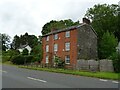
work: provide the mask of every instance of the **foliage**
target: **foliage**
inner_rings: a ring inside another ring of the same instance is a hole
[[[22,53],[22,55],[28,55],[28,51],[29,53],[28,49],[25,48]]]
[[[10,56],[2,56],[2,63],[6,62],[10,60]]]
[[[1,34],[0,32],[0,40],[1,38],[0,43],[2,43],[2,51],[7,51],[5,50],[9,48],[10,39],[11,37],[10,36],[6,34]],[[1,40],[2,40],[2,41],[1,42]],[[0,45],[0,47],[1,47],[1,46]]]
[[[11,61],[13,64],[21,65],[24,64],[24,57],[21,55],[16,55],[18,56],[14,56]]]
[[[14,59],[13,57],[11,61],[13,64],[21,65],[25,64],[30,63],[32,62],[33,56],[29,55],[30,56],[26,55],[28,56],[19,55],[16,55],[15,57],[14,55]]]
[[[2,60],[3,62],[10,61],[11,61],[11,60],[15,55],[19,55],[21,53],[17,50],[10,49],[12,50],[4,51],[2,53]]]
[[[115,37],[112,33],[107,32],[105,33],[104,33],[99,45],[100,45],[99,48],[99,56],[101,59],[105,59],[109,57],[115,52],[116,52],[116,47],[118,43],[116,38]]]
[[[32,62],[39,62],[40,64],[41,60],[39,56],[34,56],[32,60]]]
[[[34,57],[34,61],[40,61],[41,63],[42,57],[42,51],[43,53],[42,49],[42,46],[39,42],[38,45],[34,46],[32,50],[31,51],[31,55],[35,56]]]
[[[47,23],[43,26],[42,31],[41,30],[42,35],[44,35],[50,32],[52,31],[50,30],[56,30],[65,28],[71,26],[80,24],[79,23],[79,21],[75,22],[74,22],[70,19],[66,20],[61,20],[59,21],[53,20]]]
[[[120,74],[120,53],[116,52],[112,54],[109,58],[113,60],[114,71],[118,73],[119,72]]]
[[[38,38],[34,35],[30,35],[27,33],[23,34],[25,35],[17,36],[18,35],[14,36],[13,42],[12,40],[11,48],[16,49],[21,48],[22,45],[28,45],[32,48],[36,45],[38,44]]]
[[[86,13],[85,16],[92,20],[92,25],[93,27],[96,31],[100,39],[104,33],[108,31],[111,33],[113,33],[120,41],[120,32],[118,24],[118,9],[119,9],[118,5],[112,4],[113,5],[102,4],[100,5],[99,3],[98,5],[94,5],[94,6],[93,8],[89,8]]]
[[[60,67],[63,68],[65,64],[64,62],[60,57],[56,56],[55,57],[54,61],[56,66],[60,68]]]
[[[117,39],[118,37],[118,41],[120,41],[120,23],[117,22],[120,20],[119,14],[120,15],[118,12],[120,11],[120,9],[118,5],[114,4],[110,5],[104,4],[97,4],[99,5],[94,5],[93,7],[88,9],[85,15],[85,17],[89,18],[89,20],[90,18],[92,22],[91,24],[97,33],[98,35],[98,56],[101,60],[101,58],[106,58],[110,55],[106,55],[105,57],[105,54],[109,54],[111,55],[115,49],[113,50],[114,49],[109,47],[112,47],[112,44],[114,44],[113,47],[116,46],[114,43],[111,43],[115,41],[111,41],[111,39],[106,40],[106,43],[104,42],[105,40],[103,40],[103,34],[107,33],[107,31],[111,33],[112,34],[114,34]],[[106,44],[109,43],[110,45]],[[109,52],[112,51],[111,53]],[[106,46],[106,50],[105,48]]]

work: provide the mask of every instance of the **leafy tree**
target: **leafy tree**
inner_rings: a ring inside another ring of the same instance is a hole
[[[70,19],[66,20],[61,20],[59,21],[53,20],[47,23],[43,26],[42,31],[41,30],[42,35],[44,35],[50,32],[52,31],[50,30],[56,30],[65,28],[71,26],[80,24],[79,23],[79,21],[75,22],[74,22]]]
[[[112,54],[109,58],[109,59],[113,60],[114,71],[117,73],[120,73],[120,53],[116,52]]]
[[[28,41],[28,45],[33,48],[35,46],[38,44],[38,38],[34,35],[30,35],[27,37]]]
[[[39,43],[36,47],[35,45],[31,51],[31,55],[35,56],[34,57],[34,61],[41,61],[42,59],[42,51],[43,53],[42,49],[42,45],[40,44]]]
[[[120,42],[120,30],[119,26],[120,28],[120,23],[117,22],[120,20],[119,14],[118,16],[119,9],[120,9],[118,5],[114,4],[110,5],[104,4],[97,4],[99,5],[94,5],[94,7],[88,9],[85,15],[85,17],[89,18],[89,20],[90,18],[92,22],[91,24],[97,33],[98,35],[98,54],[99,58],[104,58],[107,56],[104,56],[103,52],[105,51],[106,53],[110,53],[109,50],[106,50],[106,52],[103,48],[102,50],[102,45],[101,47],[102,43],[104,48],[103,39],[103,33],[104,35],[107,31],[110,32],[110,33],[115,35],[115,37],[117,37]],[[106,41],[108,42],[112,41],[109,39],[111,41]],[[110,46],[108,45],[108,47],[112,47]]]
[[[9,35],[5,34],[0,34],[0,36],[3,38],[1,39],[2,41],[0,41],[1,42],[2,42],[2,51],[6,51],[7,48],[8,50],[10,43],[10,39],[11,37]]]
[[[60,68],[64,68],[65,63],[60,57],[56,56],[55,56],[54,60],[55,64],[55,66]]]
[[[11,45],[12,45],[12,48],[16,49],[20,47],[20,37],[16,35],[15,35]]]
[[[24,33],[26,34],[18,36],[16,35],[14,38],[12,44],[11,44],[13,49],[17,49],[21,47],[23,45],[28,45],[32,48],[36,45],[38,44],[38,38],[34,35],[29,35],[28,33]]]
[[[112,4],[113,5],[102,4],[100,5],[99,3],[98,5],[94,5],[94,6],[93,8],[89,8],[86,13],[85,16],[86,17],[92,20],[92,25],[93,27],[96,31],[98,35],[98,36],[100,40],[102,36],[105,32],[110,31],[108,32],[113,33],[120,41],[120,30],[119,28],[120,26],[118,26],[118,12],[119,8],[118,5]]]
[[[22,53],[22,55],[28,55],[28,51],[29,53],[28,49],[25,48]]]
[[[118,43],[117,40],[117,38],[115,38],[114,34],[110,33],[107,31],[108,32],[104,33],[102,38],[100,42],[99,51],[99,56],[102,60],[103,59],[110,57],[115,51],[116,53],[116,47]]]

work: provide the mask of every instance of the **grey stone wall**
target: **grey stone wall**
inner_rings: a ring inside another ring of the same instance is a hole
[[[104,59],[105,60],[100,60],[99,64],[100,70],[101,71],[106,71],[113,72],[114,71],[113,66],[112,60],[108,60]]]
[[[96,71],[100,71],[113,72],[114,71],[113,66],[112,60],[105,60],[107,59],[97,61],[95,60],[89,60],[79,59],[81,60],[77,60],[77,62],[76,69],[79,70],[84,70],[96,72]]]
[[[92,30],[91,26],[87,25],[83,25],[85,26],[80,26],[82,27],[78,28],[78,40],[76,41],[78,41],[77,45],[78,49],[77,48],[78,52],[78,57],[76,58],[81,59],[96,59],[97,57],[97,37],[96,33]]]

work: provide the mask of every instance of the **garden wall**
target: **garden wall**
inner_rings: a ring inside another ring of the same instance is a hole
[[[104,71],[107,72],[105,71],[110,72],[114,72],[112,61],[113,60],[108,60],[106,59],[97,61],[95,60],[89,60],[79,59],[81,60],[77,60],[77,62],[76,69],[79,70],[84,70],[96,72],[97,71]]]

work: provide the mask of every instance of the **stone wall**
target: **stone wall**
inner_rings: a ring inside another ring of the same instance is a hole
[[[77,69],[78,70],[82,70],[93,71],[94,72],[99,71],[112,72],[114,71],[113,67],[112,60],[108,60],[106,59],[97,61],[95,60],[89,60],[79,59],[81,60],[77,60],[76,70]]]
[[[98,56],[96,55],[98,55],[97,50],[97,35],[96,34],[91,27],[92,26],[87,25],[83,25],[85,26],[80,26],[82,27],[78,28],[78,32],[77,45],[78,55],[77,56],[77,60],[82,59],[97,59]]]

